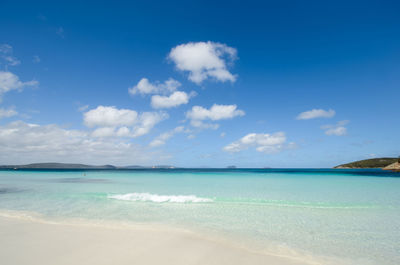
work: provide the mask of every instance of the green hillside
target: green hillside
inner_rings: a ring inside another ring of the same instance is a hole
[[[382,168],[387,166],[398,161],[400,159],[398,158],[375,158],[373,159],[369,159],[357,161],[340,165],[333,167],[336,168]]]

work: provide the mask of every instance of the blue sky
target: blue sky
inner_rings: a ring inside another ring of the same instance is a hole
[[[230,165],[246,167],[329,167],[348,161],[384,156],[399,156],[400,126],[398,121],[400,88],[400,5],[395,1],[244,1],[187,1],[97,2],[67,1],[63,3],[20,1],[2,1],[0,16],[0,164],[42,162],[77,162],[94,164],[137,165],[169,164],[187,167],[224,167]]]

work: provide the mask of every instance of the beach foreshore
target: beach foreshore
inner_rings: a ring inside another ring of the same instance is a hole
[[[2,265],[23,265],[27,264],[54,265],[73,264],[77,265],[106,264],[126,265],[137,264],[167,264],[176,265],[205,264],[209,265],[216,264],[266,264],[283,265],[306,264],[319,264],[314,262],[297,259],[293,257],[278,256],[255,252],[226,242],[208,239],[189,231],[148,226],[138,226],[134,227],[85,224],[79,223],[59,223],[45,222],[32,218],[18,218],[11,216],[0,216],[0,260]]]

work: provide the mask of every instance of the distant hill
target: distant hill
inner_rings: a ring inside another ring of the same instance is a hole
[[[337,169],[344,168],[383,168],[398,161],[399,158],[376,158],[372,159],[369,159],[357,161],[349,163],[336,166],[333,168],[339,168]]]
[[[31,163],[33,164],[19,165],[0,165],[0,169],[94,169],[98,170],[121,169],[174,169],[175,167],[171,165],[164,165],[146,166],[148,167],[136,165],[118,167],[111,165],[99,165],[101,166],[93,165],[78,164],[64,163]]]
[[[114,169],[117,167],[110,165],[105,165],[97,166],[81,164],[56,163],[32,163],[34,164],[18,165],[6,165],[0,166],[0,169]]]

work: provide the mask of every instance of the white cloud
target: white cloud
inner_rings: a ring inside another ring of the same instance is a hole
[[[121,127],[116,131],[116,135],[120,137],[129,137],[130,135],[130,130],[129,128],[124,126],[125,127]]]
[[[144,135],[148,133],[155,125],[163,120],[168,118],[168,114],[163,112],[143,112],[139,117],[139,121],[138,125],[134,126],[132,134],[132,137],[136,137]]]
[[[96,108],[84,113],[84,123],[88,128],[98,127],[93,131],[92,136],[97,137],[109,137],[113,136],[126,137],[138,137],[147,134],[156,124],[165,119],[168,118],[168,114],[161,112],[144,112],[140,114],[133,110],[127,109],[118,109],[113,106],[99,106]]]
[[[110,137],[115,135],[115,128],[113,127],[101,127],[96,129],[92,132],[92,136],[95,137]]]
[[[190,98],[195,95],[195,91],[189,94],[185,92],[176,90],[181,86],[181,83],[171,78],[167,80],[163,83],[158,82],[152,83],[146,78],[142,78],[137,85],[133,87],[128,90],[131,95],[139,94],[143,95],[148,94],[158,94],[151,97],[151,106],[156,109],[177,107],[177,106],[188,103]]]
[[[286,139],[285,132],[278,132],[273,134],[263,134],[251,133],[246,135],[240,139],[228,145],[223,148],[224,151],[233,153],[248,149],[250,147],[254,147],[258,152],[269,153],[276,153],[288,147],[285,145]]]
[[[227,133],[223,132],[220,134],[220,138],[221,136],[222,138],[226,136],[226,134]]]
[[[220,125],[219,124],[211,123],[206,123],[202,121],[198,120],[191,120],[191,124],[194,128],[195,127],[202,129],[209,129],[216,130],[218,129]]]
[[[347,120],[342,120],[344,121],[340,121],[335,125],[327,125],[321,126],[321,129],[325,130],[325,134],[331,136],[333,135],[338,136],[342,136],[347,134],[347,128],[345,127],[344,126],[350,122]]]
[[[231,119],[237,116],[241,116],[245,115],[245,112],[237,109],[237,105],[223,105],[213,104],[213,106],[209,109],[199,106],[193,106],[191,110],[186,114],[187,118],[189,118],[195,120],[204,120],[209,119],[214,121],[217,120],[227,119]]]
[[[4,125],[0,125],[0,160],[4,164],[16,164],[36,162],[69,162],[95,164],[117,163],[117,165],[126,164],[154,164],[159,163],[160,155],[155,153],[151,153],[139,146],[126,141],[122,138],[92,138],[90,132],[62,128],[56,125],[41,125],[29,124],[21,121],[17,121]]]
[[[214,121],[226,119],[231,119],[235,117],[245,115],[245,111],[237,109],[237,105],[221,105],[215,104],[209,109],[199,106],[193,106],[191,110],[186,113],[186,117],[191,120],[191,125],[195,127],[210,128],[214,128],[214,129],[218,128],[218,124],[207,124],[202,121],[206,120],[210,120]]]
[[[5,44],[1,44],[0,47],[0,58],[4,61],[6,65],[15,66],[20,64],[20,62],[17,58],[13,56],[13,49],[11,45]]]
[[[124,127],[100,127],[95,129],[91,134],[92,137],[97,137],[101,138],[110,137],[136,137],[131,133],[131,129],[127,128],[129,127],[122,126]]]
[[[10,72],[4,71],[0,71],[0,102],[3,94],[12,90],[20,90],[28,86],[35,86],[39,83],[35,80],[24,82],[20,81],[19,77],[16,75]]]
[[[146,78],[142,78],[138,83],[138,84],[128,89],[129,93],[132,95],[138,94],[138,93],[143,95],[146,94],[168,94],[174,92],[177,88],[181,86],[181,83],[171,78],[167,80],[163,83],[159,83],[159,82],[152,83]]]
[[[319,109],[311,109],[313,110],[303,112],[298,115],[296,119],[299,120],[305,120],[317,118],[331,118],[335,116],[335,111],[332,109],[327,110]]]
[[[184,127],[183,126],[179,126],[174,129],[167,132],[161,134],[154,139],[149,145],[151,147],[157,147],[165,144],[167,140],[174,136],[177,133],[183,132],[184,131]]]
[[[167,96],[153,95],[151,99],[151,105],[152,107],[157,109],[162,108],[169,108],[176,107],[183,104],[187,104],[189,102],[190,94],[189,96],[186,92],[180,91],[176,91],[171,94],[171,95]]]
[[[2,118],[6,118],[14,116],[18,114],[18,112],[13,109],[6,109],[0,108],[0,119]]]
[[[175,64],[177,68],[182,71],[189,71],[189,80],[198,84],[207,79],[210,78],[223,82],[228,81],[233,82],[236,80],[236,76],[229,72],[227,68],[227,63],[232,63],[236,58],[237,50],[224,44],[212,42],[208,41],[209,42],[191,42],[179,45],[171,49],[171,50],[168,56]]]
[[[346,128],[342,126],[338,127],[331,128],[326,130],[325,133],[327,135],[331,135],[342,136],[346,134],[347,134],[347,128]]]
[[[8,64],[8,65],[15,66],[20,64],[20,61],[14,57],[12,56],[7,56],[3,57],[4,59]]]
[[[138,115],[137,111],[126,109],[118,109],[113,106],[100,106],[85,113],[84,114],[84,121],[85,125],[89,127],[93,127],[97,126],[102,127],[127,126],[132,125],[137,121]]]

